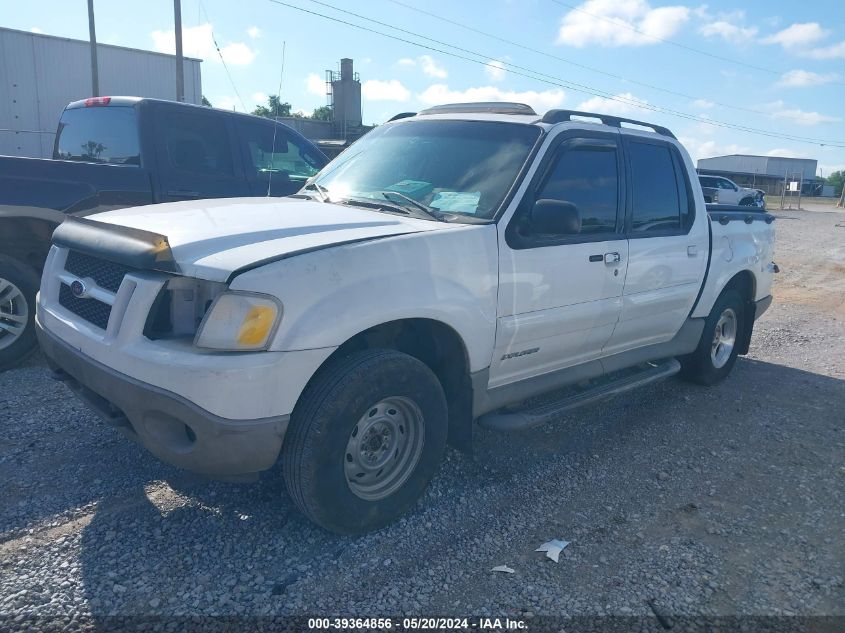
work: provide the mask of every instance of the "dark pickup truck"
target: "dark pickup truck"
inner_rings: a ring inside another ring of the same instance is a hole
[[[13,366],[37,346],[34,333],[35,295],[53,230],[68,215],[82,216],[124,207],[190,199],[253,196],[286,196],[294,193],[327,163],[325,155],[303,136],[283,124],[264,118],[176,102],[132,97],[98,97],[68,104],[60,118],[52,160],[0,156],[0,370]]]

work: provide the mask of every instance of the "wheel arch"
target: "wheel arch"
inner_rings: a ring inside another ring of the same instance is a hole
[[[470,377],[470,361],[468,349],[463,339],[455,329],[442,321],[428,318],[406,318],[385,322],[368,328],[350,337],[327,358],[313,374],[305,389],[311,384],[324,368],[337,359],[362,350],[379,348],[396,350],[416,358],[429,367],[438,379],[445,393],[448,407],[448,424],[449,442],[461,451],[470,452],[472,445],[472,387]]]

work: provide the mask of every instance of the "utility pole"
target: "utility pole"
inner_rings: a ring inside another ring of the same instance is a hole
[[[176,100],[179,102],[185,102],[184,85],[184,65],[183,60],[182,37],[181,8],[181,0],[174,0],[175,45],[176,67]]]
[[[97,49],[97,43],[95,30],[94,9],[93,0],[88,0],[89,41],[90,47],[91,69],[91,75],[92,89],[91,96],[97,97],[100,96],[99,87]]]

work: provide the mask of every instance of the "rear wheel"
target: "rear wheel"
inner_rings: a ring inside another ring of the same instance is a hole
[[[9,257],[0,256],[0,371],[10,368],[26,359],[38,346],[34,330],[35,298],[39,284],[39,278],[34,270]]]
[[[682,367],[682,376],[693,382],[706,385],[712,385],[724,379],[731,371],[738,355],[739,343],[742,339],[744,324],[744,303],[739,293],[732,289],[727,289],[719,297],[705,322],[704,330],[697,349],[690,355],[681,359]]]
[[[393,350],[366,350],[334,361],[320,372],[304,393],[293,414],[282,452],[283,469],[287,487],[298,508],[314,522],[333,532],[351,534],[367,532],[388,524],[405,512],[420,496],[438,467],[445,449],[447,433],[447,407],[442,388],[437,378],[425,364],[413,357]]]

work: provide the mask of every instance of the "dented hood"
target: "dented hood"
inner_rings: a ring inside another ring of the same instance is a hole
[[[225,281],[238,271],[278,259],[331,246],[412,233],[451,229],[453,225],[343,205],[293,198],[237,198],[177,202],[122,209],[90,216],[85,220],[97,222],[97,238],[78,245],[69,225],[60,227],[54,236],[56,243],[94,253],[97,249],[107,259],[120,259],[131,265],[120,253],[146,248],[151,258],[134,260],[135,266],[166,270],[209,280]]]

